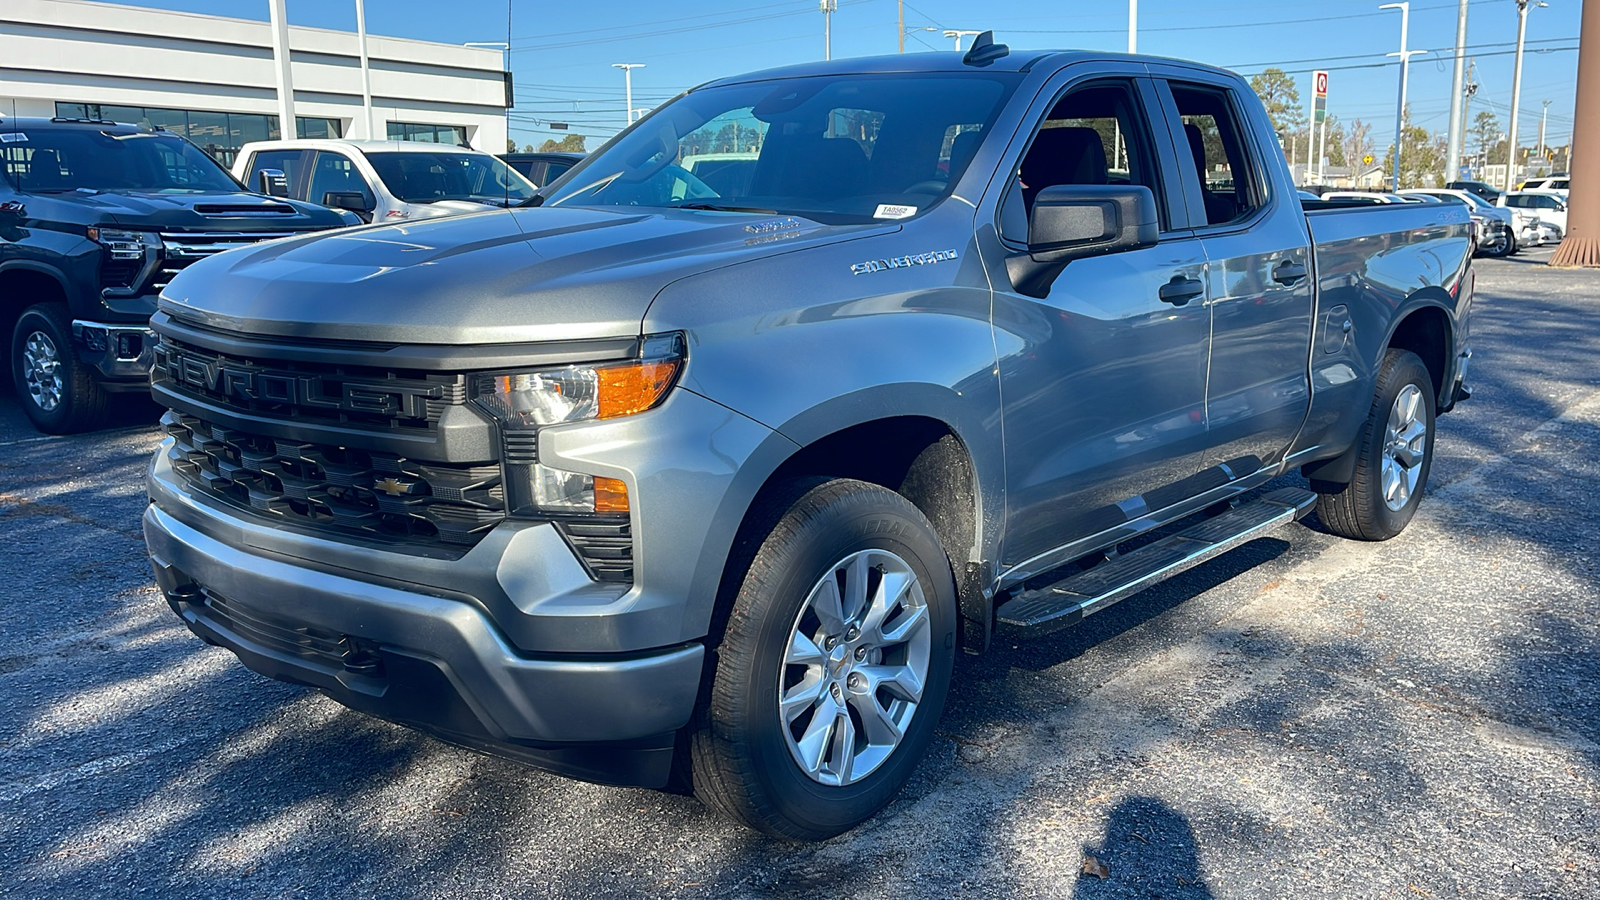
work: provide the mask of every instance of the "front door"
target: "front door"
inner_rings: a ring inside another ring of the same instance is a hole
[[[1173,165],[1171,145],[1157,144],[1146,108],[1154,101],[1148,82],[1130,78],[1100,78],[1068,88],[1038,122],[1000,210],[999,230],[1006,253],[1023,252],[1032,200],[1042,188],[1063,184],[1132,184],[1150,187],[1162,210],[1164,233],[1155,247],[1071,261],[1042,298],[1024,295],[1010,284],[1003,265],[996,267],[994,325],[1001,383],[1006,463],[1007,515],[1002,564],[1008,569],[1030,563],[1067,543],[1115,527],[1190,495],[1184,483],[1196,474],[1206,447],[1205,394],[1210,322],[1205,300],[1206,266],[1203,244],[1190,233],[1169,229],[1174,198],[1167,190]]]

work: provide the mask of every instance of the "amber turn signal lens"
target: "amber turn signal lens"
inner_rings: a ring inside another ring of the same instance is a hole
[[[598,418],[605,419],[631,415],[651,409],[660,402],[677,377],[681,359],[645,361],[622,366],[598,368]]]
[[[629,499],[625,483],[618,479],[596,476],[593,480],[593,487],[595,511],[598,514],[616,514],[629,512]]]

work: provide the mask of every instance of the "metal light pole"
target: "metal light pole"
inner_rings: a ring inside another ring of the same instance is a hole
[[[948,38],[954,38],[956,51],[962,50],[961,41],[963,37],[970,36],[975,36],[982,33],[980,30],[944,30],[944,36]]]
[[[1464,86],[1466,61],[1465,52],[1469,0],[1459,0],[1458,17],[1454,55],[1453,83],[1449,119],[1445,178],[1444,183],[1456,180],[1458,176],[1466,126],[1464,96]]]
[[[1137,53],[1137,24],[1138,0],[1129,0],[1128,29],[1128,53],[1131,54]]]
[[[820,9],[824,16],[825,24],[825,60],[831,60],[831,15],[837,10],[837,0],[819,0]]]
[[[897,52],[903,55],[904,51],[905,26],[904,25],[904,4],[903,0],[897,0],[898,46]]]
[[[1380,5],[1379,9],[1400,9],[1402,17],[1400,40],[1400,48],[1398,54],[1387,54],[1392,56],[1397,55],[1400,60],[1399,88],[1396,115],[1396,129],[1393,159],[1392,190],[1400,190],[1400,166],[1403,138],[1404,112],[1406,101],[1409,57],[1410,53],[1407,48],[1409,20],[1409,0],[1403,2]]]
[[[373,124],[372,96],[370,78],[370,69],[364,11],[364,0],[355,0],[360,64],[362,81],[364,124],[365,137],[369,140],[377,140]]]
[[[1520,108],[1520,94],[1525,34],[1528,10],[1532,6],[1544,7],[1548,5],[1542,0],[1517,0],[1519,18],[1517,42],[1515,56],[1509,132],[1507,168],[1505,186],[1506,191],[1512,190],[1515,180],[1515,165],[1517,150],[1518,119]]]
[[[284,0],[269,0],[269,13],[273,43],[273,55],[280,124],[280,138],[291,139],[297,137],[290,54],[288,25]]]
[[[633,68],[645,67],[646,64],[612,64],[612,66],[623,70],[625,74],[625,119],[629,126],[633,120],[633,111],[631,85],[631,72]]]

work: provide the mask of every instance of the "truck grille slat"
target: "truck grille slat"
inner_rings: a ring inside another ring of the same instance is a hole
[[[287,522],[385,540],[471,546],[506,516],[499,465],[451,465],[418,462],[395,455],[284,441],[219,427],[191,415],[169,410],[161,421],[174,443],[168,453],[175,472],[200,493],[233,506]]]

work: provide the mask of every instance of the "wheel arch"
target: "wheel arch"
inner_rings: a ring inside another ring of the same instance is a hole
[[[0,264],[0,362],[8,366],[14,327],[23,310],[40,302],[62,302],[70,305],[71,295],[66,277],[54,268],[27,260],[14,260]]]

